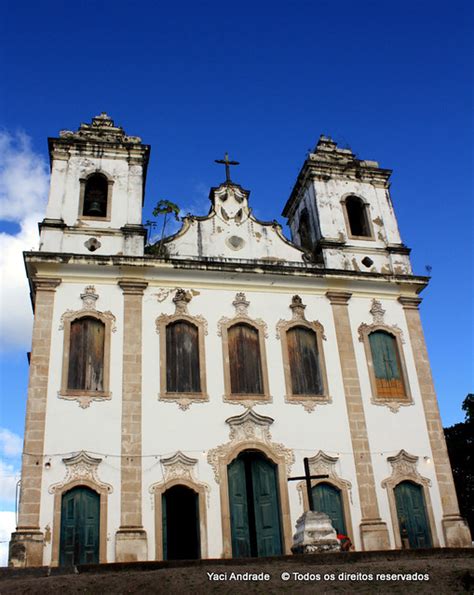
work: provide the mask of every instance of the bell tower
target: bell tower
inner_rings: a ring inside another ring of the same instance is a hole
[[[313,152],[309,154],[299,174],[295,185],[282,213],[288,220],[293,241],[306,251],[307,258],[329,269],[337,269],[375,273],[408,275],[412,274],[409,256],[410,250],[402,243],[389,191],[391,170],[380,168],[378,162],[358,159],[350,149],[342,149],[329,137],[321,136]]]
[[[150,147],[141,143],[140,137],[129,136],[104,112],[92,119],[91,124],[81,124],[78,131],[61,131],[59,137],[48,139],[51,169],[51,179],[48,205],[45,219],[40,224],[40,251],[80,254],[118,255],[143,256],[146,231],[142,224],[142,209],[144,197],[144,190]]]

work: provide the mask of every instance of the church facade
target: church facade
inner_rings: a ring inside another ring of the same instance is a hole
[[[34,320],[18,522],[10,544],[10,565],[29,566],[148,560],[264,556],[290,553],[296,520],[310,506],[303,481],[287,481],[303,472],[303,458],[308,457],[311,474],[326,476],[311,481],[314,506],[329,515],[335,528],[350,537],[356,550],[470,546],[470,533],[459,512],[419,314],[420,294],[429,280],[412,273],[408,248],[402,243],[389,191],[390,170],[380,168],[377,162],[362,160],[324,136],[305,161],[283,212],[290,226],[292,242],[285,238],[278,223],[257,221],[249,205],[249,192],[232,181],[227,169],[226,181],[211,190],[208,216],[185,216],[180,231],[148,250],[142,212],[149,148],[102,114],[78,129],[50,139],[51,185],[46,217],[40,224],[40,250],[24,254],[34,307]]]

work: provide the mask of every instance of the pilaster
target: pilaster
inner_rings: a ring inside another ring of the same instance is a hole
[[[369,445],[368,435],[351,329],[348,308],[348,303],[352,294],[347,292],[329,291],[325,295],[330,301],[332,307],[342,374],[349,425],[357,479],[362,520],[361,518],[360,533],[363,550],[381,550],[391,548],[386,524],[380,517]]]
[[[44,446],[45,423],[52,327],[55,291],[61,280],[53,278],[35,278],[33,282],[35,293],[35,314],[33,328],[28,392],[22,465],[22,474],[17,531],[12,534],[9,550],[9,565],[14,567],[43,566],[44,535],[40,529],[40,509]]]
[[[422,300],[417,297],[407,297],[403,296],[398,298],[404,309],[410,338],[425,416],[435,470],[440,494],[443,513],[442,523],[445,542],[446,547],[471,547],[471,535],[466,521],[460,516],[457,498],[448,454],[428,357],[427,350],[418,307]]]
[[[117,282],[123,291],[124,299],[123,345],[123,369],[121,471],[121,524],[116,534],[116,562],[123,562],[147,560],[147,536],[142,524],[142,406],[141,402],[142,394],[142,298],[148,283],[140,279],[124,279]]]

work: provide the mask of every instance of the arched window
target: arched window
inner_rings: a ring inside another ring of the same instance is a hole
[[[288,355],[291,378],[292,395],[321,395],[323,390],[316,333],[311,329],[300,326],[294,326],[287,331],[286,335],[288,350]]]
[[[102,173],[93,173],[87,180],[85,184],[83,203],[83,211],[81,215],[91,217],[104,218],[107,216],[108,198],[108,180]]]
[[[166,391],[169,393],[201,393],[200,367],[199,346],[199,332],[196,326],[184,320],[180,320],[166,325]]]
[[[298,233],[300,238],[301,248],[308,250],[312,250],[313,246],[311,235],[311,229],[309,215],[306,208],[301,211],[299,222]]]
[[[349,196],[345,201],[345,206],[347,217],[347,222],[349,227],[350,235],[354,237],[372,237],[370,224],[368,218],[367,207],[363,200],[355,196]]]
[[[402,372],[400,357],[396,338],[388,332],[383,330],[377,330],[369,334],[369,341],[372,359],[377,395],[379,397],[398,397],[406,395]]]
[[[72,321],[70,327],[69,358],[67,384],[67,390],[104,391],[104,358],[105,336],[105,324],[96,318],[86,316]]]
[[[228,345],[230,376],[230,386],[232,394],[253,394],[264,395],[264,390],[260,349],[259,332],[253,326],[243,323],[239,323],[232,326],[228,329]]]

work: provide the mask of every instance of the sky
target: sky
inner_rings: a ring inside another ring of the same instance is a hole
[[[393,169],[391,192],[403,241],[411,248],[414,273],[433,276],[420,308],[444,426],[464,420],[461,403],[473,388],[473,207],[472,2],[455,0],[448,4],[431,0],[387,2],[351,1],[273,2],[206,2],[120,1],[33,2],[22,0],[4,5],[0,33],[2,76],[0,84],[0,337],[0,386],[2,397],[0,420],[0,509],[13,524],[15,484],[18,478],[25,409],[32,316],[21,252],[38,246],[37,222],[43,218],[49,183],[47,136],[57,136],[61,129],[73,130],[104,110],[130,135],[138,135],[152,147],[147,180],[144,220],[149,219],[158,199],[174,200],[186,213],[207,214],[209,188],[224,181],[223,167],[213,163],[227,152],[240,163],[231,178],[251,191],[250,204],[259,219],[285,221],[280,215],[308,151],[313,149],[321,133],[332,136],[342,147],[350,147],[360,158],[377,160],[382,167]],[[0,543],[6,526],[0,514]]]

